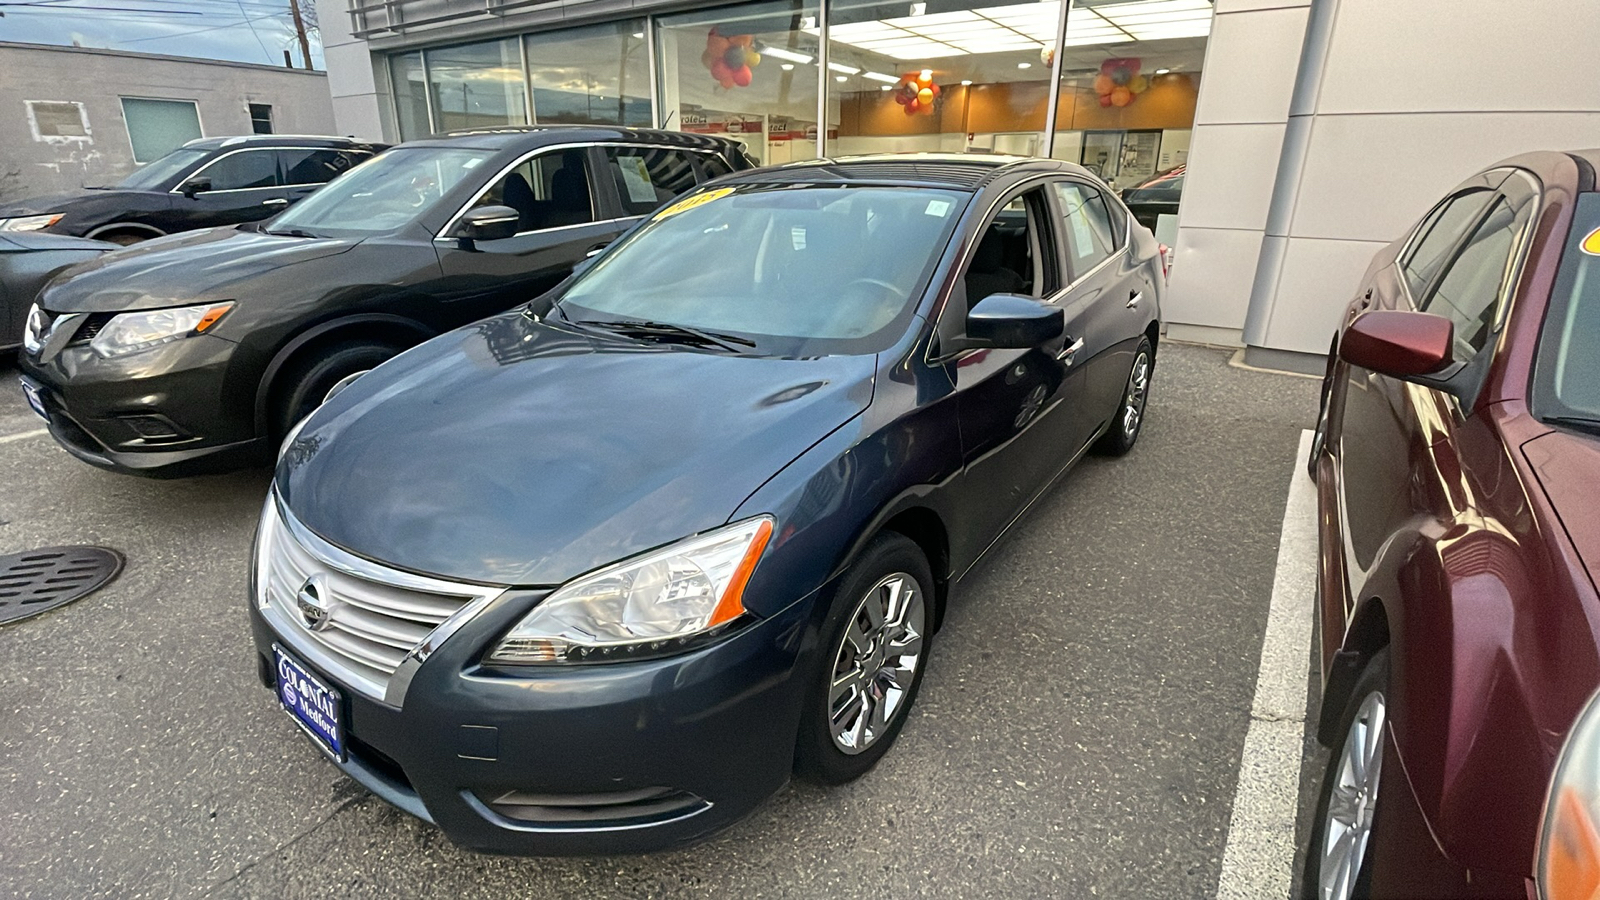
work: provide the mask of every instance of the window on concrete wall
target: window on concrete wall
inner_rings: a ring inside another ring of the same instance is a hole
[[[434,127],[439,131],[490,127],[528,123],[520,46],[516,37],[500,40],[425,51]]]
[[[125,121],[135,161],[141,163],[152,161],[192,140],[203,137],[197,107],[194,101],[123,97],[121,101]]]
[[[251,103],[248,107],[251,119],[253,134],[274,134],[273,128],[272,109],[271,105]]]
[[[47,141],[60,140],[87,140],[90,134],[86,114],[82,104],[78,102],[36,101],[26,101],[29,120],[35,140]]]
[[[426,83],[426,75],[421,51],[390,55],[389,64],[400,140],[415,140],[432,134]]]
[[[596,26],[535,34],[526,36],[526,55],[532,88],[534,121],[540,123],[604,124],[647,126],[651,123],[648,51],[643,20],[632,20]]]

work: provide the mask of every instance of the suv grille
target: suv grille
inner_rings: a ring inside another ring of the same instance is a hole
[[[275,493],[270,496],[263,513],[255,562],[256,602],[277,633],[291,649],[335,679],[368,696],[398,705],[403,698],[390,689],[393,676],[411,654],[419,660],[503,589],[453,583],[394,570],[354,556],[317,538],[279,507]]]

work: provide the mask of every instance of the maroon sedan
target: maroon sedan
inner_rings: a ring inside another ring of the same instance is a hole
[[[1317,737],[1332,749],[1307,853],[1305,895],[1330,900],[1364,897],[1600,898],[1600,716],[1589,707],[1600,678],[1600,229],[1599,150],[1520,155],[1473,176],[1444,197],[1408,235],[1378,254],[1348,311],[1330,354],[1311,465],[1319,496],[1322,705]]]

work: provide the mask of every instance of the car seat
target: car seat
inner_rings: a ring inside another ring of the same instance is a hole
[[[1022,276],[1004,265],[1006,252],[1004,235],[991,227],[980,240],[965,278],[969,306],[994,293],[1020,293],[1025,291],[1026,283]]]

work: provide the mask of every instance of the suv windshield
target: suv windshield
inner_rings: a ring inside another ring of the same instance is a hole
[[[492,151],[431,147],[393,148],[349,170],[272,220],[266,230],[270,233],[301,232],[334,236],[365,235],[395,230],[412,222],[491,156]]]
[[[164,183],[185,169],[206,157],[210,151],[194,149],[178,149],[143,166],[112,186],[118,189],[143,190],[159,190]]]
[[[666,207],[572,283],[560,300],[560,311],[573,321],[648,321],[749,338],[762,352],[796,356],[875,352],[884,348],[914,312],[915,303],[969,196],[955,191],[913,188],[798,185],[745,185],[707,190]]]
[[[1573,225],[1552,295],[1537,353],[1533,398],[1535,414],[1546,419],[1600,420],[1600,193],[1580,194],[1576,206]]]

